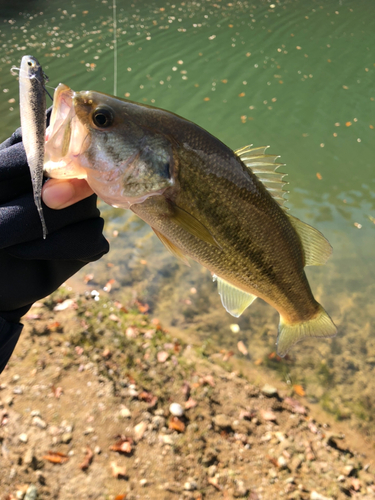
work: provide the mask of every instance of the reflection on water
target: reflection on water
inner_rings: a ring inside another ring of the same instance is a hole
[[[280,154],[289,175],[289,206],[293,214],[321,230],[331,242],[335,252],[326,266],[307,270],[315,296],[331,314],[339,329],[338,337],[330,341],[312,340],[294,348],[289,359],[281,361],[273,356],[279,317],[272,308],[257,300],[238,322],[222,309],[216,287],[207,271],[193,263],[190,269],[170,256],[144,223],[131,214],[101,205],[112,250],[103,260],[90,266],[84,273],[93,273],[97,286],[103,286],[111,278],[117,279],[111,293],[121,298],[136,296],[148,303],[152,312],[168,324],[203,342],[209,339],[220,348],[236,349],[237,341],[243,340],[249,348],[249,363],[260,363],[278,371],[285,380],[304,385],[309,399],[318,400],[339,418],[352,418],[358,426],[373,430],[375,400],[370,383],[375,365],[374,298],[375,173],[373,158],[375,131],[374,47],[375,43],[375,23],[372,0],[337,2],[326,1],[234,2],[155,2],[140,0],[131,2],[118,2],[118,95],[168,109],[200,124],[234,149],[252,143],[258,146],[271,144],[271,152]],[[27,52],[39,58],[54,87],[61,81],[77,90],[91,89],[113,93],[113,44],[112,1],[79,1],[53,2],[35,2],[20,13],[1,12],[0,111],[3,118],[2,138],[7,137],[19,123],[18,108],[18,83],[8,70]],[[229,326],[236,322],[241,329],[234,335]]]

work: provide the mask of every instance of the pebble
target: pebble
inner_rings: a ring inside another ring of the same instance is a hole
[[[38,495],[38,493],[37,489],[35,485],[31,484],[28,488],[24,497],[24,500],[36,500]]]
[[[176,403],[172,403],[169,408],[170,413],[174,416],[180,417],[184,415],[184,410],[182,406],[180,404]]]
[[[236,486],[233,495],[236,498],[241,497],[245,497],[247,494],[249,490],[248,489],[245,485],[244,481],[237,479],[236,482]]]
[[[73,438],[73,434],[70,432],[65,432],[61,437],[61,442],[65,444],[71,443],[70,442]]]
[[[147,486],[148,482],[146,478],[144,478],[139,481],[141,487],[143,487]]]
[[[135,426],[133,430],[133,435],[135,440],[137,441],[141,440],[146,430],[148,425],[147,422],[141,422]]]
[[[333,500],[332,497],[327,497],[320,494],[314,490],[313,490],[310,495],[310,500]]]
[[[262,394],[266,395],[268,397],[276,397],[278,394],[278,390],[274,387],[269,384],[266,383],[262,388],[261,390]]]
[[[196,482],[192,480],[184,483],[184,490],[191,491],[196,490],[198,486]]]
[[[15,388],[14,386],[13,393],[17,395],[22,395],[23,393],[23,387],[21,386],[16,386]]]
[[[34,416],[32,420],[32,424],[35,426],[40,428],[41,429],[46,429],[47,427],[47,423],[42,419],[38,416]]]
[[[230,427],[232,422],[230,418],[227,415],[223,414],[217,414],[213,419],[214,424],[218,427],[224,429]]]
[[[21,442],[26,443],[28,442],[28,438],[27,434],[23,433],[19,435],[18,438]]]
[[[126,407],[124,407],[120,409],[119,413],[119,417],[124,419],[127,418],[131,418],[131,414],[130,410]]]

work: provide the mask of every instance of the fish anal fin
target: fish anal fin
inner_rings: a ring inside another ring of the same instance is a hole
[[[307,338],[319,337],[328,338],[333,337],[337,334],[337,329],[332,320],[323,308],[323,307],[319,305],[319,311],[313,318],[305,322],[295,323],[288,323],[281,315],[277,343],[277,354],[282,357],[284,357],[292,346],[301,341]]]
[[[152,228],[154,232],[159,239],[164,245],[174,256],[180,260],[185,264],[190,267],[190,264],[187,258],[178,247],[174,244],[166,237],[161,233],[154,228]]]
[[[279,205],[285,210],[288,210],[284,206],[286,192],[283,188],[287,183],[283,179],[287,174],[277,172],[277,169],[285,164],[275,162],[280,157],[276,155],[270,155],[265,153],[268,147],[264,147],[252,148],[250,145],[235,151],[235,153],[252,173],[260,180]]]
[[[245,309],[251,305],[253,301],[257,298],[256,296],[243,291],[234,286],[221,278],[214,275],[213,277],[218,283],[218,292],[221,298],[222,304],[228,313],[235,317],[239,317],[243,313]]]
[[[303,247],[305,258],[305,266],[316,265],[324,265],[332,253],[332,247],[326,238],[318,230],[294,217],[287,213],[289,220],[300,238]]]
[[[214,246],[220,249],[222,249],[210,232],[200,221],[190,214],[176,205],[172,205],[172,214],[171,219],[173,220],[188,232],[201,240]]]

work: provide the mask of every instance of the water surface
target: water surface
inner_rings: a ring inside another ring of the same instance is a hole
[[[85,269],[77,279],[88,273],[94,274],[94,285],[101,289],[109,279],[115,279],[111,293],[121,299],[136,297],[148,304],[153,315],[202,343],[210,339],[218,349],[235,349],[241,339],[249,349],[249,364],[260,363],[278,370],[287,383],[303,385],[310,400],[319,401],[339,418],[352,418],[356,424],[372,432],[375,401],[370,381],[375,367],[374,294],[375,177],[374,160],[375,115],[375,23],[372,0],[331,1],[229,2],[203,0],[199,2],[138,1],[117,1],[118,95],[173,111],[201,125],[235,150],[248,144],[270,145],[270,152],[281,155],[290,184],[288,205],[293,214],[322,231],[332,244],[334,253],[326,266],[307,269],[309,280],[316,297],[330,313],[338,327],[338,336],[331,341],[311,340],[294,348],[289,359],[281,361],[274,357],[278,317],[273,309],[259,300],[237,321],[223,310],[209,272],[194,263],[190,269],[174,259],[151,233],[149,227],[130,213],[101,205],[112,250],[108,256]],[[0,111],[2,118],[1,138],[5,140],[19,124],[18,83],[9,70],[28,52],[40,60],[53,88],[61,81],[76,90],[96,90],[113,94],[113,40],[112,1],[64,1],[52,0],[48,2],[28,2],[22,11],[3,10],[0,19]],[[233,334],[233,324],[239,324],[240,332]]]

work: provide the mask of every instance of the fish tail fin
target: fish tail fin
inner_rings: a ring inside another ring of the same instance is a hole
[[[284,357],[289,350],[293,345],[306,338],[313,337],[323,337],[327,338],[336,336],[337,328],[328,314],[319,303],[319,309],[316,315],[312,318],[308,320],[295,323],[289,323],[280,314],[280,321],[277,342],[277,352],[279,356]]]

